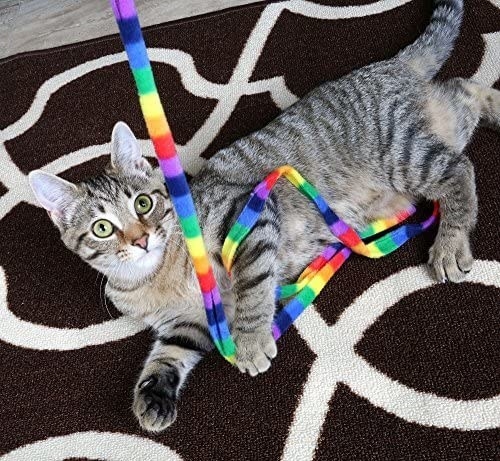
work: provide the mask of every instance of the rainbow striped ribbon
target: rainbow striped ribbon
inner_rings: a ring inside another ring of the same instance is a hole
[[[234,363],[236,350],[225,317],[220,295],[206,250],[191,194],[174,142],[157,90],[135,6],[134,0],[109,0],[116,19],[138,92],[141,109],[145,120],[149,135],[154,145],[155,150],[170,196],[179,219],[189,253],[192,259],[201,290],[211,336],[220,353],[229,361]]]
[[[192,259],[201,290],[210,333],[217,350],[231,363],[235,362],[236,347],[229,331],[220,295],[206,250],[189,187],[181,164],[177,154],[174,141],[160,101],[137,14],[133,0],[110,0],[119,29],[139,95],[140,106],[173,204],[179,219],[189,253]],[[276,293],[277,299],[293,298],[276,316],[272,329],[275,339],[279,338],[293,322],[315,298],[353,251],[368,257],[377,258],[390,253],[414,236],[426,229],[436,221],[438,210],[436,203],[432,216],[422,223],[405,225],[367,244],[361,240],[397,225],[415,211],[412,207],[391,220],[381,220],[372,224],[359,235],[342,221],[328,206],[316,189],[291,167],[283,166],[274,171],[255,188],[243,211],[230,231],[224,244],[222,254],[225,267],[230,272],[233,259],[239,246],[254,226],[276,181],[283,175],[305,195],[315,203],[331,231],[342,242],[329,245],[303,272],[295,284],[279,287]]]
[[[366,244],[362,241],[393,227],[405,220],[416,211],[413,204],[392,218],[378,220],[372,223],[359,234],[358,234],[335,214],[314,186],[307,181],[291,166],[282,166],[270,173],[265,180],[256,186],[243,210],[229,232],[222,249],[222,257],[225,268],[230,273],[237,250],[256,224],[272,189],[280,177],[284,176],[305,196],[315,204],[333,235],[341,242],[329,244],[321,254],[304,270],[295,284],[278,287],[276,291],[276,299],[284,299],[296,296],[276,314],[272,329],[274,338],[278,339],[317,296],[335,273],[353,252],[372,258],[378,258],[389,254],[401,246],[407,241],[427,229],[436,221],[440,209],[435,201],[432,215],[421,223],[405,225]]]

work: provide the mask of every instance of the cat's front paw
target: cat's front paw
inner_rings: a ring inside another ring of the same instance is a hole
[[[179,382],[179,378],[176,370],[166,370],[160,373],[156,373],[141,379],[136,387],[134,397],[133,410],[142,428],[148,431],[156,432],[164,430],[175,421],[177,414],[176,406],[177,398],[177,389]]]
[[[467,235],[461,233],[446,238],[438,237],[429,252],[429,265],[432,267],[434,274],[438,281],[445,282],[445,281],[458,282],[462,281],[468,272],[472,269],[473,261],[473,257],[470,248],[469,240]]]
[[[255,376],[268,370],[271,364],[271,359],[275,358],[277,354],[277,349],[275,341],[270,331],[255,331],[253,332],[241,332],[235,334],[235,341],[237,349],[236,358],[236,364],[240,371]]]

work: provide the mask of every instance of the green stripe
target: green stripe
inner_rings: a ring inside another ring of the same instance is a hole
[[[371,224],[370,224],[362,231],[359,234],[362,239],[369,237],[375,234],[374,230],[374,226]]]
[[[394,241],[392,239],[391,233],[379,239],[371,243],[378,248],[383,255],[386,255],[396,250],[398,247]]]
[[[305,306],[307,306],[312,303],[316,296],[315,292],[308,286],[307,286],[297,295],[297,299],[301,301],[301,303]]]
[[[196,217],[197,216],[193,215],[186,218],[180,217],[181,227],[185,236],[188,238],[193,238],[197,237],[202,234],[198,222]]]
[[[299,190],[308,197],[313,200],[319,195],[317,189],[309,183],[305,182],[299,186]]]
[[[239,245],[245,236],[249,233],[250,229],[245,226],[241,225],[240,223],[236,222],[232,227],[229,232],[227,238],[231,238],[233,241]]]
[[[280,299],[285,299],[295,295],[299,291],[298,287],[299,287],[298,283],[294,283],[296,284],[292,284],[281,286],[280,289]]]
[[[223,355],[228,356],[234,355],[236,353],[236,349],[235,344],[232,338],[230,337],[224,340],[220,341],[221,340],[217,340],[219,350],[224,350]]]
[[[139,94],[143,95],[157,91],[151,67],[149,66],[136,69],[132,70],[134,78]]]

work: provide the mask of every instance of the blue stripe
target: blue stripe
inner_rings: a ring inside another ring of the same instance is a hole
[[[329,208],[323,212],[323,216],[326,222],[326,223],[329,227],[339,220],[339,219],[335,213]]]
[[[290,326],[293,322],[293,320],[283,308],[282,312],[281,310],[276,317],[274,322],[282,333],[284,333]]]
[[[421,224],[412,224],[405,226],[407,239],[414,237],[420,234],[423,230],[423,228]]]
[[[126,45],[136,42],[142,41],[142,35],[138,17],[136,16],[134,17],[124,19],[122,18],[117,21],[121,36],[124,43]]]
[[[329,208],[328,204],[326,202],[322,197],[323,196],[318,195],[314,200],[314,202],[322,214],[326,213]]]
[[[195,210],[191,195],[186,195],[181,197],[177,197],[173,203],[176,211],[179,217],[184,218],[190,217],[195,214]]]
[[[408,239],[408,237],[406,233],[405,228],[401,228],[390,234],[391,238],[395,245],[399,247],[400,246],[404,244]]]
[[[238,219],[237,222],[242,225],[248,228],[252,228],[257,221],[260,215],[261,214],[255,211],[250,208],[246,208],[242,213]]]
[[[215,320],[217,323],[219,327],[219,332],[221,336],[225,334],[226,335],[221,338],[225,339],[230,336],[229,335],[229,334],[225,320],[224,310],[222,304],[220,303],[215,305],[214,306],[213,311],[215,316]]]
[[[139,41],[141,42],[136,42],[125,45],[125,49],[127,53],[129,61],[130,66],[132,69],[136,69],[148,66],[149,62],[144,41]]]
[[[292,318],[292,322],[303,312],[306,307],[303,304],[299,299],[297,295],[296,297],[291,300],[284,308],[283,310],[287,311],[288,316]]]
[[[206,308],[206,313],[209,330],[212,337],[218,338],[218,331],[213,310],[207,309]]]
[[[252,194],[249,200],[245,206],[245,208],[248,208],[256,212],[261,212],[264,207],[265,203],[265,201],[263,200],[255,194]]]
[[[169,177],[167,181],[167,185],[170,195],[176,198],[191,194],[189,188],[185,175],[181,173],[177,176]]]

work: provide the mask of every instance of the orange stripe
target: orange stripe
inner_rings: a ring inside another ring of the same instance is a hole
[[[145,119],[146,123],[149,134],[151,138],[156,138],[164,136],[170,133],[170,130],[167,122],[164,117],[149,117]]]
[[[204,275],[208,273],[210,269],[210,264],[207,257],[202,257],[200,258],[193,258],[193,262],[195,269],[196,273],[199,275]]]

